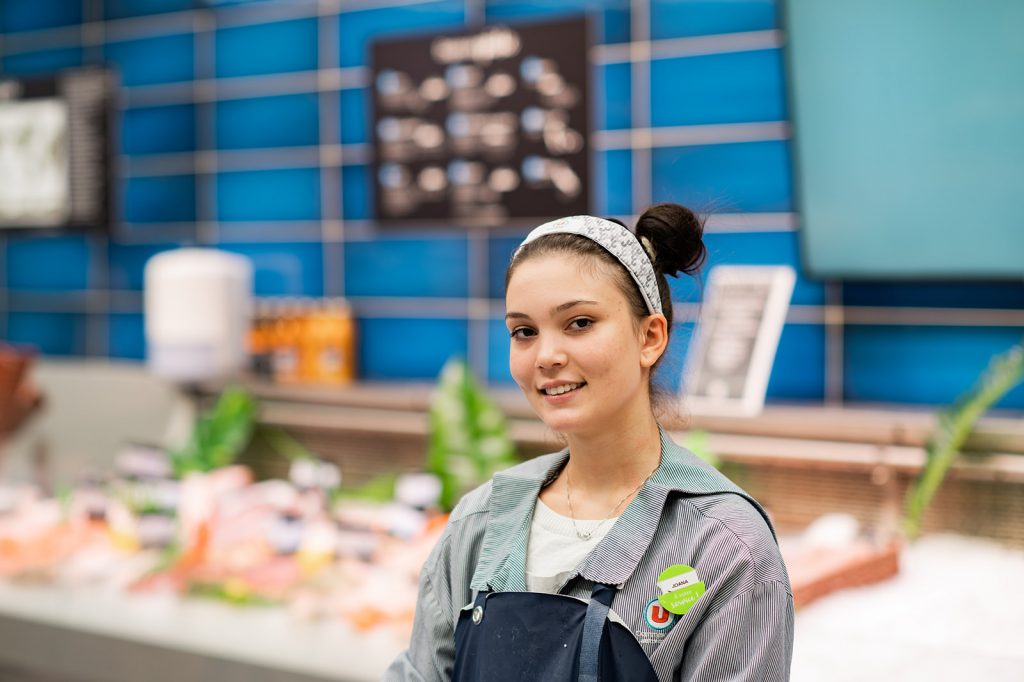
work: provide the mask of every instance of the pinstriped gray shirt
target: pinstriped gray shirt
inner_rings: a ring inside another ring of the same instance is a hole
[[[662,460],[658,469],[589,556],[573,572],[559,592],[587,600],[595,582],[620,586],[611,606],[637,638],[661,681],[678,680],[698,682],[788,681],[793,641],[793,603],[788,577],[771,528],[760,506],[719,472],[676,444],[662,431]],[[539,490],[556,477],[568,459],[568,450],[535,459],[495,475],[492,481],[465,496],[451,515],[447,528],[421,571],[418,602],[410,647],[395,660],[384,676],[384,681],[449,681],[454,660],[454,630],[461,610],[479,590],[525,591],[525,558],[530,525]],[[666,613],[650,605],[661,593],[656,582],[661,571],[678,563],[693,567],[707,590],[685,614],[665,620]]]

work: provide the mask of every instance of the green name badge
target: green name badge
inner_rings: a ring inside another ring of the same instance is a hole
[[[705,592],[705,585],[698,577],[696,571],[692,567],[681,564],[675,564],[666,569],[659,575],[657,583],[662,593],[658,598],[659,603],[669,612],[681,615],[686,613]]]

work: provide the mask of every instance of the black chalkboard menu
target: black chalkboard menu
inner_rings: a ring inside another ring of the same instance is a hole
[[[377,218],[384,223],[447,220],[460,224],[496,225],[515,218],[538,218],[587,213],[589,208],[589,99],[588,28],[584,17],[525,25],[493,25],[471,32],[380,40],[371,45],[374,140],[375,205]]]

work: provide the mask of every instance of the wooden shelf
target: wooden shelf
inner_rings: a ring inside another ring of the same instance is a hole
[[[932,410],[879,406],[768,405],[760,416],[750,418],[685,415],[685,408],[660,420],[677,441],[685,445],[693,430],[705,431],[708,449],[722,460],[725,472],[769,509],[779,528],[797,530],[827,512],[847,512],[884,535],[898,527],[907,488],[926,461],[925,445],[936,421]],[[313,451],[338,463],[346,481],[355,486],[385,472],[422,470],[429,437],[428,411],[432,386],[428,384],[362,384],[333,388],[280,387],[253,381],[246,386],[261,400],[261,422],[285,428]],[[1024,546],[1024,418],[1007,414],[981,419],[962,456],[955,461],[924,522],[925,531],[949,531],[995,538],[1013,545]],[[556,434],[539,421],[519,391],[504,389],[490,392],[508,416],[510,432],[524,458],[563,447]],[[217,390],[210,386],[200,390],[200,398],[209,401]]]
[[[757,457],[822,464],[869,465],[885,464],[912,470],[923,462],[923,449],[935,424],[934,411],[920,408],[873,406],[769,405],[757,418],[687,415],[684,406],[661,419],[670,431],[702,430],[711,434],[713,451],[727,458],[748,459]],[[281,386],[259,381],[249,381],[242,384],[261,400],[263,420],[283,426],[371,433],[396,433],[425,437],[432,385],[423,383],[399,384],[359,384],[337,387]],[[1024,472],[1014,455],[1024,454],[1024,415],[1007,415],[982,418],[964,450],[975,456],[962,458],[958,467],[975,472],[1000,472],[1017,481]],[[514,389],[491,390],[491,394],[508,417],[515,440],[534,447],[561,448],[560,440],[535,417],[522,393]],[[199,394],[207,396],[216,393],[217,387],[202,386]]]

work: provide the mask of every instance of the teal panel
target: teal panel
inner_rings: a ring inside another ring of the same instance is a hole
[[[1020,191],[1024,162],[1024,45],[1020,35],[1024,20],[1024,4],[1016,0],[990,0],[982,8],[971,0],[864,0],[853,3],[790,0],[785,3],[793,109],[798,191],[808,266],[822,276],[905,278],[998,277],[1020,280],[1024,272],[1024,192]]]

